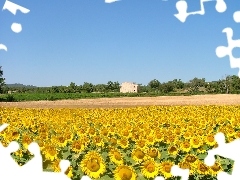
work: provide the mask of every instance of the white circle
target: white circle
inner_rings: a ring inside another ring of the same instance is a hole
[[[15,23],[13,23],[11,27],[12,31],[16,33],[18,33],[22,31],[22,27],[21,24]]]
[[[236,11],[235,13],[234,11],[233,18],[236,23],[240,23],[240,11]]]
[[[218,12],[221,13],[225,12],[227,8],[226,3],[225,4],[224,0],[217,0],[216,6],[215,7]]]

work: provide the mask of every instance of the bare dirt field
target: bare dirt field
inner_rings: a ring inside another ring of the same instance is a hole
[[[240,95],[233,95],[225,94],[223,95],[205,95],[183,96],[170,96],[148,97],[135,97],[113,98],[107,98],[91,99],[69,100],[47,101],[40,101],[18,102],[0,102],[0,107],[7,107],[30,108],[119,108],[140,106],[159,105],[240,105]]]

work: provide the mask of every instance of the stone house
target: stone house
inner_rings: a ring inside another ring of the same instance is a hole
[[[137,93],[139,89],[139,86],[135,83],[125,82],[121,84],[120,91],[122,93]]]

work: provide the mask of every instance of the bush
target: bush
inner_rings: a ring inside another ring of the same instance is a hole
[[[8,102],[14,102],[15,100],[14,96],[12,95],[7,95],[6,100]]]

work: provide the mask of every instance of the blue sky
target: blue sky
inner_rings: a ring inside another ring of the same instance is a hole
[[[164,82],[175,79],[181,79],[186,82],[195,77],[204,78],[208,81],[218,80],[225,75],[238,75],[238,69],[231,69],[228,57],[219,59],[214,52],[219,45],[227,46],[227,36],[221,31],[226,27],[231,27],[234,31],[233,39],[238,39],[240,35],[240,24],[233,22],[233,13],[240,9],[240,5],[237,1],[225,0],[227,4],[227,11],[219,14],[215,9],[216,2],[205,2],[205,16],[197,15],[189,16],[184,24],[173,16],[177,11],[175,5],[177,1],[173,0],[164,1],[160,0],[124,0],[107,5],[103,0],[43,0],[39,1],[29,0],[11,0],[15,3],[31,10],[27,15],[18,11],[15,16],[6,10],[0,12],[0,42],[8,47],[8,52],[0,50],[0,64],[4,72],[7,84],[18,83],[29,85],[44,86],[69,85],[72,81],[79,85],[88,82],[95,84],[106,83],[111,80],[121,82],[127,81],[145,84],[154,79]],[[188,11],[196,11],[200,9],[200,0],[188,0]],[[22,23],[23,30],[18,35],[11,30],[12,22]],[[232,51],[235,57],[240,57],[240,52],[237,48]],[[5,0],[0,0],[0,7],[3,7]]]

